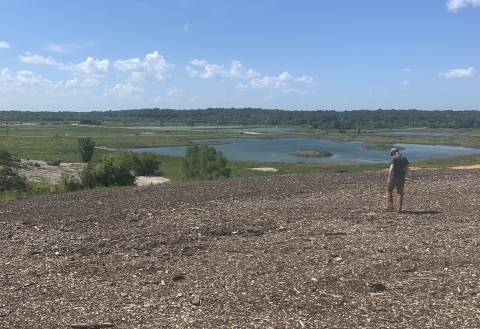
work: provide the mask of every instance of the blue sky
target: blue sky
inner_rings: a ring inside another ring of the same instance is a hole
[[[119,0],[73,1],[51,0],[0,0],[0,110],[57,111],[99,111],[144,108],[197,109],[212,107],[247,107],[290,110],[357,110],[361,109],[480,110],[480,0],[334,0]]]

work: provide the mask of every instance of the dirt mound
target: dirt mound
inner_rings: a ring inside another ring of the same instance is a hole
[[[406,185],[405,214],[382,212],[384,204],[385,172],[283,176],[162,185],[105,192],[87,193],[10,201],[0,204],[0,237],[3,241],[0,256],[0,328],[72,328],[72,324],[113,325],[117,328],[478,328],[480,324],[480,261],[479,256],[480,170],[412,171]]]

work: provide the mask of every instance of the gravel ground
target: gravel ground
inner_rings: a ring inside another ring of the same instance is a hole
[[[480,328],[480,263],[479,258],[480,170],[412,170],[406,184],[405,213],[383,212],[386,172],[282,176],[160,185],[105,192],[85,193],[9,201],[0,204],[0,328],[232,328]]]

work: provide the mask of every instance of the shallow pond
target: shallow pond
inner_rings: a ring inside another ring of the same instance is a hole
[[[362,148],[363,143],[358,141],[346,142],[335,142],[319,139],[297,138],[264,139],[236,138],[226,138],[224,139],[212,139],[200,140],[194,141],[207,143],[210,141],[228,143],[220,145],[214,145],[215,149],[222,152],[229,160],[244,160],[262,162],[308,162],[312,163],[319,162],[349,162],[372,163],[384,163],[389,161],[390,155],[389,151],[367,150]],[[405,155],[410,161],[420,160],[424,160],[432,158],[444,158],[464,155],[479,154],[480,150],[460,147],[433,145],[401,144],[395,146],[401,146],[406,149],[400,152]],[[186,151],[186,146],[173,147],[139,148],[131,150],[135,152],[141,152],[145,151],[156,152],[160,154],[178,156],[184,156]],[[328,151],[334,154],[333,156],[324,158],[310,158],[293,156],[288,154],[302,150],[315,150]]]

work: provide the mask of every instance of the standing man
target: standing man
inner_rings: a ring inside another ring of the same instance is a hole
[[[386,210],[393,211],[394,209],[398,213],[400,213],[402,209],[405,178],[408,171],[409,160],[401,154],[400,155],[398,148],[392,148],[391,151],[390,167],[389,170],[387,183],[386,188]],[[395,188],[397,192],[396,201],[396,209],[393,208],[393,198],[392,193]]]

